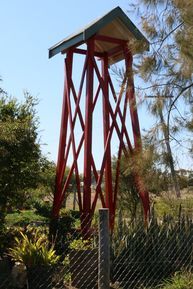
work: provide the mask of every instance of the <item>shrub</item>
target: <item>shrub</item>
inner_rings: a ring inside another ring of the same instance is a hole
[[[80,239],[76,239],[71,242],[69,246],[70,249],[75,250],[87,250],[92,249],[92,240],[87,239],[87,240],[82,239],[84,238],[78,238]]]
[[[159,288],[166,289],[192,289],[193,287],[193,274],[189,272],[179,272],[176,274],[171,278],[163,283],[163,285]]]
[[[8,248],[12,247],[14,244],[15,237],[19,237],[21,231],[25,232],[23,231],[25,230],[21,227],[17,226],[9,228],[7,226],[2,233],[1,231],[0,238],[0,254],[3,255],[7,253]]]
[[[15,243],[14,247],[9,249],[8,255],[12,258],[12,260],[20,262],[26,265],[27,268],[33,267],[37,265],[52,265],[56,264],[59,260],[59,258],[56,254],[54,248],[53,250],[53,246],[49,247],[49,243],[46,235],[41,232],[41,234],[39,229],[34,229],[29,230],[28,235],[23,233],[24,232],[20,232],[20,236],[15,238]]]
[[[51,206],[50,202],[42,201],[36,201],[34,204],[34,208],[35,208],[37,213],[42,216],[48,218],[50,217],[51,213],[52,206]]]
[[[61,217],[57,220],[57,224],[54,225],[57,227],[56,234],[55,244],[55,248],[58,254],[62,254],[67,252],[66,251],[68,250],[68,247],[73,238],[75,237],[76,233],[75,225],[77,220],[71,215],[71,211],[62,210],[61,215]]]
[[[8,227],[12,227],[17,225],[18,226],[27,226],[28,224],[41,221],[42,222],[43,220],[43,222],[47,220],[45,217],[39,215],[35,212],[32,210],[27,210],[19,211],[19,210],[10,214],[7,214],[5,219],[6,221],[6,226]]]

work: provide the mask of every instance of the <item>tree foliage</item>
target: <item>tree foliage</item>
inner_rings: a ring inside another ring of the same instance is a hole
[[[169,183],[169,179],[168,172],[162,172],[161,165],[163,161],[160,156],[156,151],[153,144],[149,143],[147,139],[143,139],[143,152],[133,152],[131,155],[129,152],[127,156],[123,154],[121,158],[120,167],[120,172],[118,190],[118,208],[125,211],[131,220],[137,219],[137,214],[141,215],[140,197],[136,188],[135,177],[135,173],[139,174],[143,181],[145,187],[151,194],[158,195],[163,192],[168,190]],[[115,179],[116,172],[115,169],[116,168],[117,158],[114,156],[112,160],[113,174],[113,178]]]
[[[137,71],[141,78],[149,84],[142,87],[140,93],[147,97],[151,96],[155,97],[152,106],[154,113],[157,112],[157,107],[161,100],[166,118],[166,123],[169,128],[171,115],[173,115],[173,122],[171,126],[175,123],[181,126],[186,125],[187,121],[192,118],[191,106],[192,108],[193,97],[192,93],[193,89],[193,22],[193,2],[190,0],[170,0],[166,1],[158,0],[142,0],[133,5],[141,19],[141,23],[144,30],[150,43],[150,51],[142,56],[140,54],[140,59],[136,65]],[[182,110],[182,104],[187,106]]]
[[[175,146],[180,149],[184,146],[189,147],[189,152],[191,149],[191,143],[190,139],[184,137],[187,131],[191,131],[192,126],[193,80],[193,22],[192,18],[193,4],[192,0],[169,0],[165,1],[161,0],[145,0],[136,2],[132,6],[141,18],[141,25],[150,43],[150,51],[140,56],[136,63],[135,70],[144,82],[142,87],[141,83],[137,90],[148,106],[149,111],[156,121],[148,133],[148,137],[157,147],[157,151],[165,157],[165,165],[170,168],[173,181],[177,194],[178,189],[177,180],[175,172],[175,162],[172,148]]]
[[[36,116],[36,112],[35,107],[37,103],[36,99],[32,97],[29,93],[25,93],[25,100],[23,103],[19,103],[15,98],[9,97],[3,93],[0,99],[0,202],[1,210],[6,210],[9,204],[10,207],[16,204],[19,206],[23,201],[22,197],[25,190],[36,187],[39,179],[40,165],[40,158],[41,154],[40,149],[40,145],[38,142],[38,120]]]

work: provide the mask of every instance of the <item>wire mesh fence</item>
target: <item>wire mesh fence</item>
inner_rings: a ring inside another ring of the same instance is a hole
[[[2,267],[0,262],[0,289],[13,289],[17,288],[40,289],[56,289],[79,288],[81,289],[86,288],[91,289],[97,288],[98,276],[98,225],[91,225],[88,216],[80,216],[81,222],[78,223],[75,228],[71,229],[68,233],[64,232],[65,236],[63,236],[63,230],[57,233],[54,241],[56,250],[60,257],[56,265],[50,264],[44,265],[38,263],[34,266],[26,266],[17,261],[14,265],[9,259],[2,261]],[[27,251],[29,255],[27,258],[36,258]],[[34,245],[41,239],[37,239]],[[29,265],[30,265],[29,259],[27,261]],[[61,229],[59,223],[58,228]]]
[[[30,267],[26,267],[20,263],[14,265],[6,261],[2,266],[0,260],[0,289],[14,289],[18,288],[33,289],[107,289],[111,288],[122,289],[149,289],[162,288],[163,282],[177,273],[188,273],[193,281],[193,222],[190,218],[180,217],[177,221],[166,217],[162,221],[152,220],[146,227],[142,221],[129,223],[129,220],[124,218],[115,225],[114,233],[109,238],[108,223],[108,219],[104,216],[100,215],[95,226],[87,222],[88,218],[82,220],[83,226],[78,229],[71,230],[70,243],[66,242],[66,248],[62,247],[63,251],[57,264],[44,266],[40,264]]]
[[[112,264],[111,269],[111,279],[113,283],[117,284],[118,288],[128,289],[153,288],[157,288],[162,285],[164,280],[166,280],[174,275],[178,272],[189,272],[193,271],[193,221],[187,218],[181,218],[177,221],[167,218],[159,223],[156,220],[152,220],[146,228],[143,223],[125,225],[123,230],[123,224],[119,224],[117,232],[112,243],[112,249],[111,260]]]

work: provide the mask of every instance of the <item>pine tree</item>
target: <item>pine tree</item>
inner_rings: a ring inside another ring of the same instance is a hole
[[[175,0],[140,0],[132,6],[141,18],[142,27],[145,32],[147,37],[150,42],[150,51],[139,58],[135,68],[139,75],[145,82],[144,87],[139,88],[140,95],[143,94],[144,98],[151,97],[150,110],[156,118],[159,132],[160,141],[164,140],[167,160],[171,173],[174,188],[177,196],[180,196],[175,169],[175,164],[172,151],[171,142],[173,140],[178,141],[175,134],[181,130],[191,126],[192,120],[192,114],[191,109],[193,98],[192,94],[193,90],[193,1]]]

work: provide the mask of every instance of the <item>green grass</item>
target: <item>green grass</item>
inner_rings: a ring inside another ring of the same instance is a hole
[[[33,210],[21,210],[23,211],[12,212],[14,213],[7,214],[6,219],[6,226],[10,227],[16,225],[24,225],[32,222],[43,221],[47,221],[48,219],[44,217],[39,215]]]
[[[163,282],[162,284],[155,287],[143,287],[143,289],[193,289],[193,274],[190,272],[177,272],[174,276],[164,281]],[[115,288],[118,289],[120,288]]]
[[[183,273],[178,273],[173,276],[172,278],[167,281],[166,281],[162,284],[164,285],[158,288],[162,289],[192,289],[193,287],[193,274],[189,272],[181,272]]]
[[[187,216],[192,216],[193,214],[193,198],[189,196],[185,198],[178,199],[174,197],[168,197],[162,196],[164,197],[156,197],[155,202],[154,208],[157,216],[158,217],[162,218],[165,215],[169,215],[175,218],[179,216],[179,211],[181,207],[181,214],[183,214]]]

